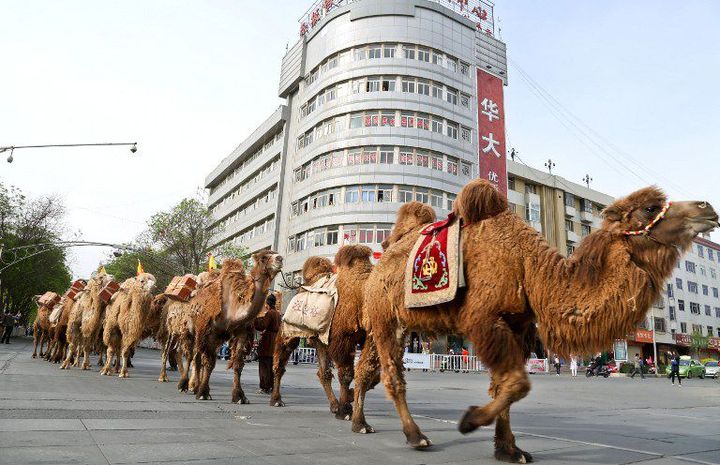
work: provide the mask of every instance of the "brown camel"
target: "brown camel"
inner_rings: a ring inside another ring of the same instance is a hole
[[[352,430],[359,431],[366,427],[358,398],[363,396],[358,378],[371,378],[379,359],[387,392],[395,403],[408,443],[415,448],[425,448],[431,444],[414,422],[406,402],[402,357],[404,337],[410,328],[433,334],[463,334],[473,343],[478,356],[489,368],[491,375],[490,393],[492,400],[483,407],[470,407],[459,424],[459,430],[465,434],[496,421],[495,459],[516,463],[530,462],[533,458],[517,446],[510,427],[509,407],[529,393],[530,385],[524,365],[537,331],[549,350],[561,354],[595,352],[607,348],[615,338],[622,337],[636,326],[659,295],[679,258],[697,235],[718,226],[718,215],[706,202],[677,202],[669,204],[664,194],[655,187],[643,189],[617,201],[605,209],[602,228],[588,236],[572,256],[567,259],[550,247],[540,234],[507,209],[507,200],[486,181],[476,180],[466,186],[455,200],[455,213],[463,222],[463,247],[466,288],[460,289],[452,302],[438,306],[408,309],[404,303],[405,269],[409,253],[419,235],[419,228],[409,232],[388,248],[367,281],[363,312],[368,319],[378,354],[363,351],[357,370]]]
[[[282,256],[272,251],[264,250],[253,255],[255,264],[250,273],[246,273],[241,260],[225,260],[219,278],[200,289],[192,305],[198,305],[198,315],[195,323],[195,350],[193,361],[196,379],[194,391],[197,399],[210,399],[209,379],[216,362],[217,349],[223,341],[233,338],[237,338],[240,353],[234,359],[233,367],[234,375],[232,394],[232,401],[247,404],[248,400],[241,387],[240,378],[247,348],[247,341],[254,333],[253,324],[256,317],[263,308],[271,283],[282,267]]]
[[[49,351],[50,347],[50,316],[52,309],[38,303],[38,307],[35,320],[33,324],[33,334],[34,344],[32,358],[37,358],[38,352],[38,345],[39,347],[39,355],[42,359],[43,355],[44,357],[43,346],[47,342],[47,346],[46,350]]]
[[[152,335],[153,321],[160,317],[152,312],[152,294],[156,281],[155,277],[148,273],[142,273],[135,277],[127,279],[112,298],[108,306],[103,331],[103,341],[107,348],[106,363],[100,374],[111,375],[113,354],[117,354],[121,362],[119,377],[128,378],[128,363],[131,352],[142,339]]]
[[[59,363],[63,361],[65,357],[67,348],[67,329],[70,314],[77,301],[80,296],[80,292],[73,298],[66,296],[62,296],[60,307],[53,310],[59,310],[57,314],[57,320],[55,324],[52,342],[52,350],[46,353],[46,358],[53,363]]]
[[[156,296],[154,305],[163,304],[161,324],[156,339],[162,346],[162,366],[158,382],[168,382],[166,370],[167,360],[174,357],[180,373],[180,378],[177,389],[181,392],[187,392],[190,383],[189,376],[191,362],[193,354],[195,331],[195,321],[199,307],[193,305],[193,300],[199,291],[207,284],[219,276],[219,270],[213,270],[209,272],[204,272],[199,274],[196,279],[197,285],[188,302],[175,300],[164,295]],[[182,363],[184,358],[187,363]]]
[[[339,419],[351,419],[353,394],[350,386],[354,377],[354,355],[357,345],[363,346],[367,337],[361,321],[363,287],[372,269],[370,258],[372,251],[369,247],[362,245],[345,245],[339,249],[335,257],[335,264],[337,268],[337,280],[338,300],[332,320],[328,346],[315,337],[309,340],[310,345],[316,348],[319,366],[317,375],[328,398],[331,412]],[[270,405],[278,407],[285,406],[280,394],[281,382],[289,358],[298,345],[300,338],[284,336],[281,331],[278,335],[274,356],[274,384]],[[332,272],[334,266],[328,259],[320,257],[310,257],[303,266],[303,277],[306,284],[311,285],[320,278]],[[331,386],[332,376],[329,360],[333,362],[337,368],[340,385],[340,400],[336,398]]]
[[[56,329],[65,303],[66,297],[62,296],[59,302],[54,305],[48,317],[49,326],[48,333],[48,344],[43,359],[49,362],[54,354]]]
[[[106,304],[101,300],[99,295],[103,288],[113,280],[113,276],[102,273],[96,273],[89,279],[85,288],[76,298],[76,303],[72,308],[68,320],[66,339],[68,343],[68,348],[66,357],[60,368],[69,369],[71,365],[78,366],[81,352],[83,356],[82,370],[90,369],[90,355],[95,348],[101,334],[100,331],[104,318]]]

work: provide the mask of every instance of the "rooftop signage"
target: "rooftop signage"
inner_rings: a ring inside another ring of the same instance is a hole
[[[476,28],[490,35],[494,35],[494,6],[489,0],[428,0],[442,5],[447,8],[476,23]],[[353,3],[364,0],[315,0],[313,4],[299,20],[299,35],[303,37],[320,25],[328,14],[335,9]]]

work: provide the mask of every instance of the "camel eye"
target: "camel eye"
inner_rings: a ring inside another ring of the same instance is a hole
[[[659,211],[659,207],[656,205],[652,205],[654,206],[646,207],[645,210],[646,212],[652,214],[656,213]]]

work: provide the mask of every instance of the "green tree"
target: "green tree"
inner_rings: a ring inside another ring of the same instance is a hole
[[[0,267],[0,306],[7,311],[14,313],[20,312],[23,317],[21,321],[29,323],[36,308],[32,298],[47,291],[62,293],[70,286],[71,274],[66,264],[66,254],[63,248],[50,245],[35,249],[38,253],[17,252],[18,247],[31,246],[41,244],[51,244],[57,242],[64,230],[63,220],[65,212],[61,201],[54,197],[42,197],[35,199],[29,199],[17,188],[7,187],[0,182],[0,247],[3,251]]]

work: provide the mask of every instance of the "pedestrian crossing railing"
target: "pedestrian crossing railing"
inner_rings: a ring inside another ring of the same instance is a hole
[[[295,349],[290,359],[294,364],[317,364],[317,354],[315,348],[307,347]]]

